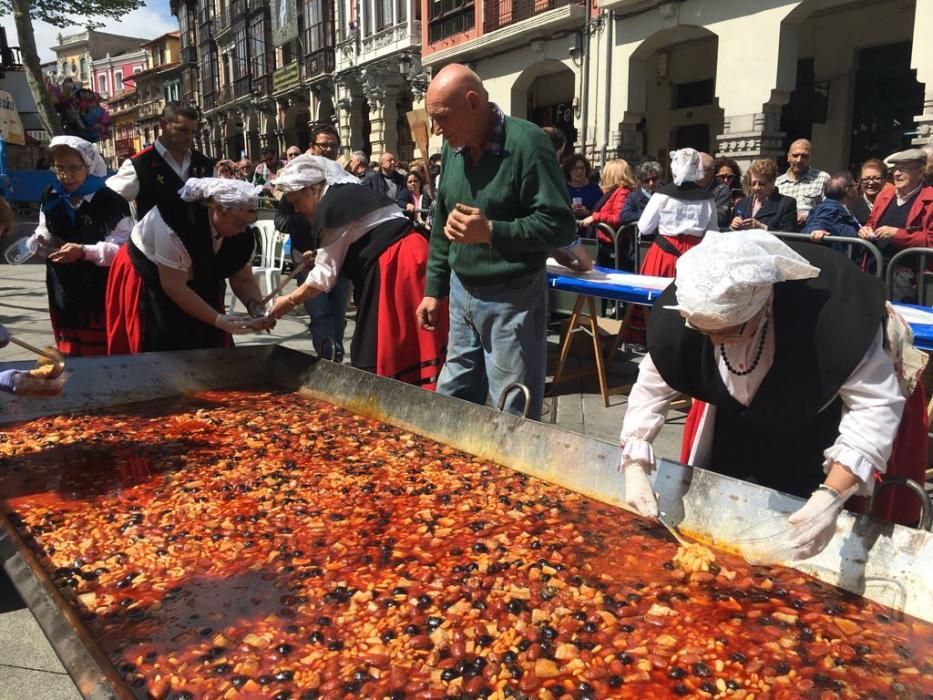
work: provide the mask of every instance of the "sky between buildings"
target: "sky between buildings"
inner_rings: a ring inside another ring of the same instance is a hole
[[[108,20],[98,29],[101,31],[150,39],[178,29],[177,21],[171,14],[168,0],[149,0],[144,6],[116,20]],[[58,44],[57,34],[67,35],[79,32],[85,19],[76,16],[71,27],[63,29],[37,21],[33,22],[37,47],[41,62],[48,62],[56,57],[50,48]],[[0,19],[0,23],[5,29],[10,46],[19,46],[19,41],[12,16],[5,15]]]

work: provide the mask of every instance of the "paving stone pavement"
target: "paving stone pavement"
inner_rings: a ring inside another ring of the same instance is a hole
[[[5,574],[0,571],[0,700],[71,700],[80,696],[31,614],[23,605]],[[545,422],[555,422],[565,429],[612,442],[617,440],[626,407],[626,398],[621,395],[612,396],[608,408],[604,407],[594,372],[586,371],[581,377],[563,382],[546,402]],[[0,321],[16,336],[39,347],[52,343],[51,328],[48,318],[44,266],[40,264],[10,266],[0,262]],[[241,336],[236,339],[237,345],[279,343],[303,352],[312,352],[304,315],[295,314],[282,320],[271,335]],[[685,414],[674,411],[655,442],[655,451],[659,456],[677,459]],[[638,356],[619,352],[609,372],[609,386],[633,383],[637,372]],[[32,353],[11,345],[0,351],[0,370],[7,361],[34,359]],[[567,368],[568,372],[591,366],[592,360],[571,356]],[[553,332],[549,337],[549,351],[556,357],[559,337]],[[347,349],[354,324],[349,320],[347,327]],[[0,244],[0,255],[5,245]]]

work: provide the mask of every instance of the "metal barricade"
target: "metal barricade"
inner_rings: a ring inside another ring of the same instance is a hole
[[[816,245],[824,243],[840,243],[847,246],[847,253],[842,253],[852,258],[853,247],[862,248],[871,255],[874,261],[874,267],[873,274],[879,278],[883,277],[884,266],[883,257],[879,249],[871,242],[860,238],[843,236],[827,236],[818,241],[813,241],[807,233],[786,232],[770,231],[776,236],[784,240],[808,241]]]
[[[933,272],[927,271],[927,256],[933,256],[933,248],[927,247],[914,247],[902,250],[893,256],[889,262],[885,276],[886,290],[888,298],[893,300],[893,292],[894,276],[898,265],[904,265],[903,260],[908,257],[916,256],[920,258],[918,267],[916,268],[917,276],[917,303],[928,307],[933,299]]]

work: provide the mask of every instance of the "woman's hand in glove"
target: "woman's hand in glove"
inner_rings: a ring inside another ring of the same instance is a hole
[[[656,518],[659,512],[657,499],[648,476],[648,466],[640,462],[633,462],[624,467],[625,489],[625,503],[634,508],[641,515],[645,517]]]
[[[214,322],[214,326],[223,331],[235,335],[248,333],[254,330],[251,325],[249,319],[227,314],[218,314]]]
[[[787,518],[788,525],[794,526],[795,534],[791,543],[795,550],[796,559],[806,559],[816,555],[828,545],[835,533],[838,516],[845,502],[827,490],[816,490],[802,507]]]

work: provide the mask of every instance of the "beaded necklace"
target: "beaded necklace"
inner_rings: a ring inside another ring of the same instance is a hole
[[[770,317],[767,313],[764,319],[761,336],[758,345],[754,359],[748,368],[744,370],[737,370],[731,365],[727,356],[724,343],[720,343],[720,350],[722,358],[729,372],[737,376],[744,376],[750,374],[759,364],[763,351],[768,331]]]

